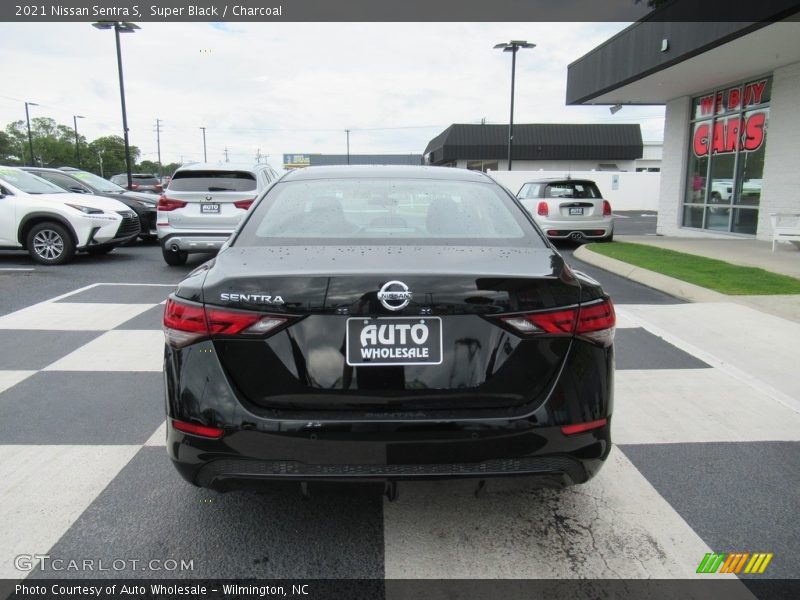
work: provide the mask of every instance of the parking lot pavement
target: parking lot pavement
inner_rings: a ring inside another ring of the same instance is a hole
[[[25,577],[12,564],[17,554],[46,553],[56,559],[193,560],[191,570],[166,573],[183,577],[395,578],[442,577],[692,578],[705,552],[774,552],[766,577],[796,577],[800,543],[796,538],[795,503],[800,488],[800,416],[758,372],[731,371],[713,344],[706,347],[701,339],[683,340],[696,325],[716,322],[711,314],[643,287],[595,273],[615,297],[619,316],[615,409],[612,434],[617,444],[600,474],[587,484],[561,491],[528,489],[491,481],[477,498],[474,482],[424,482],[401,485],[399,501],[390,503],[371,487],[311,486],[311,499],[302,501],[297,486],[277,486],[273,491],[219,494],[189,486],[175,472],[164,449],[163,386],[160,371],[163,341],[159,332],[161,304],[172,286],[162,281],[83,286],[58,297],[0,312],[0,343],[11,350],[0,357],[0,479],[5,485],[0,514],[0,577]],[[129,563],[120,572],[34,571],[30,577],[163,577],[165,573]]]

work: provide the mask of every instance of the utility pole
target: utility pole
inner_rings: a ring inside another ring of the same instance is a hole
[[[260,164],[261,159],[261,155],[260,148],[257,149],[256,158],[256,163],[259,164]]]
[[[350,130],[346,128],[345,133],[346,131],[347,149],[347,165],[350,165],[350,142],[349,144]]]
[[[82,119],[86,117],[79,115],[73,115],[75,142],[76,167],[80,168],[79,140],[77,126],[77,119]]]
[[[97,153],[99,161],[100,170],[101,172],[100,174],[101,178],[104,178],[103,165],[103,161],[102,154],[100,150],[98,150]]]
[[[31,129],[29,113],[29,106],[38,106],[38,103],[29,102],[25,101],[25,107],[27,126],[28,139],[29,143],[30,155],[30,166],[35,166],[35,162],[34,155]]]
[[[156,121],[157,144],[157,148],[159,171],[159,176],[162,176],[161,149],[160,148],[160,137],[161,125],[160,127],[161,120],[157,118]]]
[[[225,158],[225,162],[228,163],[229,161],[229,151],[227,147],[225,147],[224,152]]]
[[[206,127],[200,127],[203,133],[203,142],[204,158],[204,162],[207,162],[206,140]]]

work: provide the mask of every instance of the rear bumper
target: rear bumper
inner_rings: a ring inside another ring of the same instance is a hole
[[[224,436],[221,440],[209,440],[182,433],[169,426],[166,443],[175,467],[186,480],[195,485],[221,490],[234,489],[258,482],[281,481],[387,481],[471,478],[530,477],[549,487],[562,487],[586,482],[599,471],[611,447],[610,426],[574,436],[564,436],[558,428],[540,428],[539,433],[529,432],[515,441],[516,449],[509,448],[510,439],[519,436],[513,426],[473,437],[472,427],[453,431],[452,425],[433,438],[430,431],[420,428],[415,432],[413,423],[404,423],[393,433],[375,425],[364,432],[360,426],[345,437],[341,434],[311,433],[291,435],[241,431]],[[248,456],[240,454],[244,448]]]
[[[171,233],[165,233],[159,229],[158,235],[161,246],[168,250],[177,250],[190,253],[213,252],[219,251],[223,245],[228,239],[233,231],[219,232],[210,232],[194,233],[190,232],[182,233],[177,232]]]
[[[554,239],[577,239],[575,238],[598,239],[607,237],[613,233],[613,218],[604,218],[606,219],[582,220],[575,220],[537,219],[537,223],[549,238]]]

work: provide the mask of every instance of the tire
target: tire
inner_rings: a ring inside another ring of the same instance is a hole
[[[609,235],[604,237],[600,239],[600,242],[605,243],[610,242],[614,241],[613,240],[614,235],[613,230]]]
[[[85,249],[89,254],[95,256],[107,254],[116,248],[113,246],[103,246],[101,247],[92,247]]]
[[[70,234],[64,226],[56,222],[43,222],[35,225],[31,228],[26,237],[26,247],[32,259],[37,262],[44,265],[61,265],[71,260],[75,254],[75,245]]]
[[[162,254],[165,261],[169,266],[180,266],[184,265],[187,261],[188,257],[188,252],[184,251],[174,251],[168,250],[162,247]]]

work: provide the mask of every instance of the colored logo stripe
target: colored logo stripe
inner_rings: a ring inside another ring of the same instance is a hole
[[[741,573],[743,568],[745,574],[759,574],[763,573],[774,555],[773,553],[755,553],[751,555],[750,553],[707,553],[697,568],[696,572],[705,574],[716,573],[728,573],[737,574]]]

